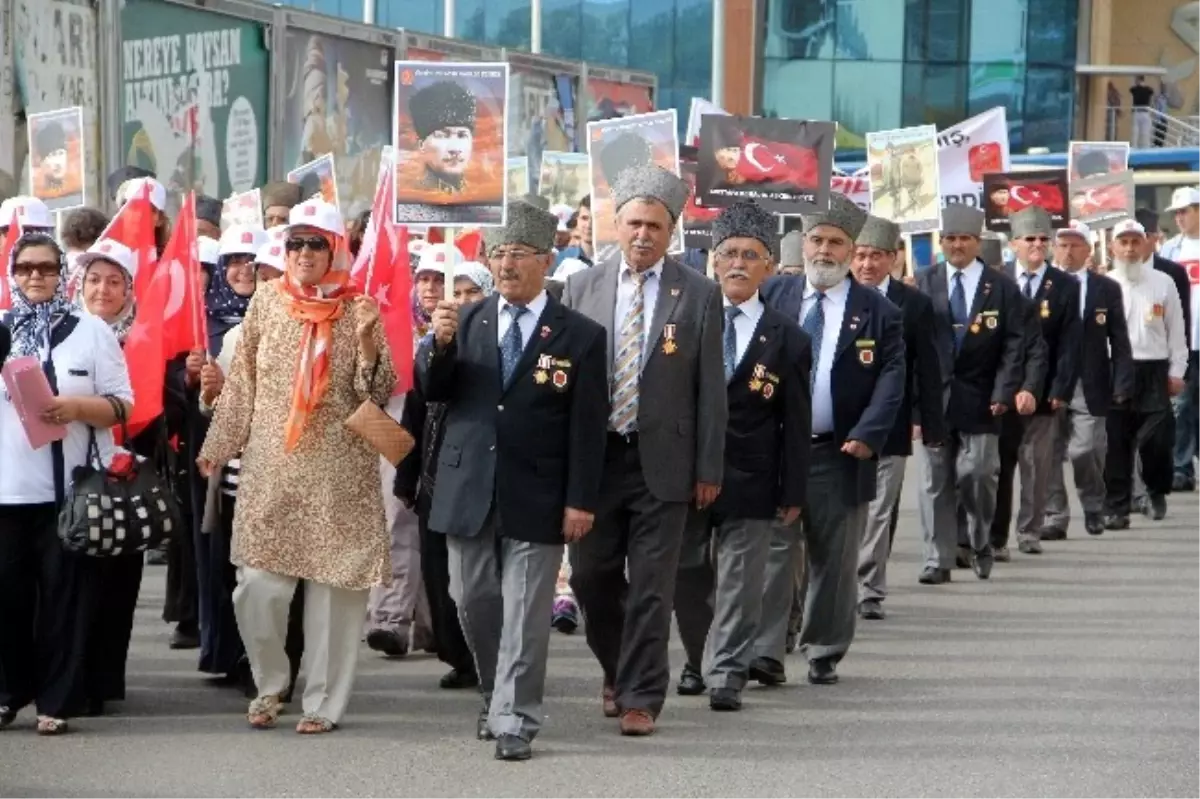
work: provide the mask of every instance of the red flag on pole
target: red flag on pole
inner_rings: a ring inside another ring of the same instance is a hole
[[[11,309],[12,300],[9,291],[8,271],[10,256],[17,240],[21,236],[19,223],[14,219],[7,229],[4,239],[0,246],[0,269],[4,269],[4,274],[0,278],[0,311]]]
[[[163,327],[164,357],[170,359],[182,352],[207,350],[206,316],[204,307],[196,231],[195,194],[191,191],[184,200],[169,241],[163,253],[161,271],[167,273],[169,290],[164,311]]]
[[[140,303],[154,274],[158,255],[155,237],[156,210],[150,200],[150,186],[146,184],[120,208],[99,238],[108,238],[118,241],[131,249],[135,259],[136,273],[134,281],[134,296]]]
[[[134,405],[128,424],[131,435],[136,435],[163,412],[163,397],[167,356],[164,351],[163,320],[171,288],[170,269],[156,270],[138,301],[136,319],[126,337],[124,351],[134,397]]]

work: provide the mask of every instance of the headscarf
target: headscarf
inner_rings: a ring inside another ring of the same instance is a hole
[[[455,280],[462,278],[468,279],[473,283],[487,296],[494,291],[494,279],[492,273],[488,269],[478,262],[470,261],[458,265],[455,269],[454,276]]]
[[[296,448],[310,414],[318,407],[329,384],[331,351],[333,346],[333,324],[343,315],[346,303],[360,293],[350,284],[350,262],[345,237],[317,228],[332,243],[330,268],[317,286],[305,286],[287,269],[282,277],[275,282],[276,290],[283,296],[289,316],[305,324],[293,382],[292,401],[285,427],[285,451],[290,452]]]
[[[108,324],[120,343],[124,344],[125,339],[135,320],[137,307],[133,292],[133,280],[131,276],[124,268],[112,261],[105,260],[106,263],[111,263],[120,269],[125,279],[126,291],[126,300],[116,319]],[[86,306],[84,298],[84,286],[87,274],[94,260],[84,268],[78,269],[73,279],[71,291],[74,306],[86,312]]]
[[[9,326],[12,340],[11,358],[33,356],[43,363],[49,361],[51,332],[67,316],[79,314],[66,297],[66,263],[62,250],[51,236],[38,232],[24,234],[17,240],[10,253],[7,274],[11,302]],[[18,253],[31,246],[47,246],[56,253],[59,264],[58,282],[54,294],[49,300],[34,304],[29,302],[15,280],[13,269]]]
[[[214,357],[220,354],[224,335],[243,321],[251,299],[250,295],[244,296],[237,294],[229,284],[226,275],[225,265],[231,256],[218,257],[217,266],[210,273],[210,280],[205,295],[205,304],[208,321],[209,353]]]
[[[431,315],[424,310],[420,301],[418,289],[415,285],[410,293],[410,302],[412,315],[414,335],[418,341],[427,333],[431,325]]]

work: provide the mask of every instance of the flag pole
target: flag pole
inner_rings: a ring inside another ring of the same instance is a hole
[[[454,262],[453,253],[457,246],[455,243],[456,230],[452,227],[448,227],[444,229],[444,236],[451,249],[446,260],[444,276],[444,300],[448,302],[453,301],[454,297]]]

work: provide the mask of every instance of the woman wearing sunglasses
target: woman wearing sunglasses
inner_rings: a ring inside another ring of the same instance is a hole
[[[352,687],[369,588],[391,577],[380,483],[361,479],[378,470],[378,453],[343,424],[365,400],[383,406],[392,393],[396,377],[375,302],[351,289],[343,223],[335,207],[316,199],[293,208],[285,239],[286,269],[284,276],[254,295],[247,311],[230,373],[216,404],[213,419],[197,465],[208,476],[240,454],[239,492],[233,519],[232,562],[238,567],[234,603],[238,627],[246,647],[258,695],[246,714],[253,728],[271,728],[276,723],[290,679],[285,643],[288,609],[299,580],[304,582],[304,712],[296,731],[303,734],[331,732],[342,718]]]

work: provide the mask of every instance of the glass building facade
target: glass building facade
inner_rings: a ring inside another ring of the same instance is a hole
[[[1042,146],[1063,152],[1072,134],[1078,0],[768,0],[763,83],[763,115],[789,118],[839,121],[839,148],[862,148],[865,133],[923,124],[934,124],[941,128],[998,105],[1006,106],[1012,152]]]
[[[542,0],[542,53],[607,66],[654,72],[658,78],[657,109],[678,108],[680,129],[686,125],[686,117],[692,96],[708,97],[711,86],[711,46],[712,0]],[[456,0],[454,38],[528,51],[531,43],[531,0]],[[444,0],[376,0],[376,23],[380,26],[440,35],[443,27]],[[321,13],[362,20],[362,0],[284,0],[288,5]]]

